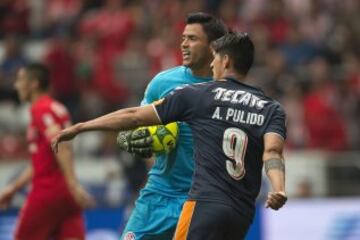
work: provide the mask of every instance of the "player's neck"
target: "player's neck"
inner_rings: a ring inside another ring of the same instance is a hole
[[[36,102],[39,98],[47,94],[46,92],[38,91],[39,92],[34,92],[31,96],[30,102],[32,103]]]
[[[239,82],[245,82],[245,75],[237,73],[237,72],[230,69],[228,69],[223,73],[225,79],[227,77],[232,78],[238,81]]]
[[[198,69],[191,69],[193,75],[197,77],[212,77],[212,72],[210,68],[200,68]]]

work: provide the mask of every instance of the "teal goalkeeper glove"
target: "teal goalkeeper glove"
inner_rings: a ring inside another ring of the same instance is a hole
[[[124,150],[137,156],[137,157],[144,158],[148,158],[152,156],[152,142],[153,140],[148,129],[146,128],[141,128],[139,129],[119,132],[117,138],[117,143],[120,149]]]

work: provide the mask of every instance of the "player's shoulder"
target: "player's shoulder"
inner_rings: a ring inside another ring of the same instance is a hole
[[[161,72],[156,75],[149,83],[145,92],[146,95],[151,93],[152,94],[156,93],[155,94],[158,98],[165,94],[163,93],[167,93],[170,91],[179,84],[180,79],[184,79],[185,68],[183,66],[179,66],[177,67],[171,68]]]
[[[278,101],[274,99],[270,99],[272,100],[271,102],[276,111],[279,113],[286,115],[285,109],[284,108],[282,104]]]
[[[182,77],[182,76],[186,74],[186,68],[183,66],[177,66],[163,71],[157,74],[152,80],[152,82],[157,82],[165,80],[168,81],[174,78]]]
[[[176,87],[173,91],[173,92],[178,91],[184,91],[197,93],[204,92],[208,91],[208,89],[213,87],[215,81],[208,81],[210,82],[206,82],[196,83],[186,84]]]
[[[50,96],[46,95],[40,97],[32,104],[31,109],[31,111],[36,114],[38,114],[47,110],[49,107],[52,101],[52,98]]]
[[[168,69],[165,70],[158,73],[155,77],[166,77],[170,75],[179,74],[179,73],[184,74],[186,71],[186,67],[184,66],[178,66]]]
[[[52,113],[57,116],[60,117],[68,116],[68,112],[65,106],[60,102],[49,96],[46,96],[41,99],[38,102],[34,107],[33,109],[35,114],[41,114],[39,115],[46,113]]]
[[[278,100],[274,99],[273,98],[269,96],[264,93],[264,100],[267,102],[263,105],[265,105],[265,108],[272,109],[271,113],[272,112],[273,112],[277,114],[286,115],[285,110],[283,106]]]

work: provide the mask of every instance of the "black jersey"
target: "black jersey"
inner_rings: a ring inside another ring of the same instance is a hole
[[[261,90],[227,77],[223,80],[191,85],[177,89],[162,100],[154,104],[159,117],[163,124],[176,121],[186,121],[192,129],[194,141],[195,168],[192,185],[189,195],[190,199],[216,202],[232,206],[242,214],[252,218],[255,210],[255,200],[259,192],[261,183],[262,159],[264,148],[264,134],[272,132],[277,133],[285,139],[286,135],[285,118],[284,110],[279,103],[264,95]]]

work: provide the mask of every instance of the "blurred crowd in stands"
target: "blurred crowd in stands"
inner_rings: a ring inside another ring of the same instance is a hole
[[[180,42],[186,14],[195,11],[210,12],[222,18],[231,29],[248,32],[255,42],[256,50],[256,62],[249,76],[249,83],[260,86],[266,93],[284,104],[288,119],[288,149],[315,149],[331,151],[360,150],[360,1],[353,0],[159,0],[2,0],[0,4],[0,159],[23,158],[27,157],[24,135],[27,117],[26,108],[18,103],[13,87],[16,70],[28,62],[41,61],[48,65],[51,71],[52,85],[52,94],[68,107],[75,122],[86,120],[122,107],[138,105],[148,82],[160,71],[181,64]],[[116,153],[114,135],[106,135],[91,153],[106,154]]]

